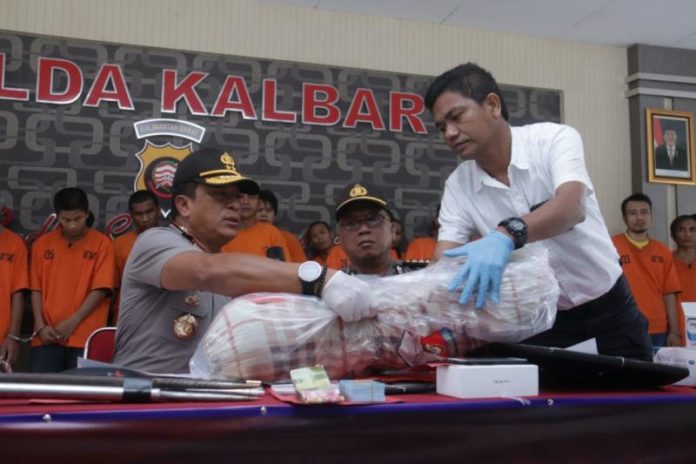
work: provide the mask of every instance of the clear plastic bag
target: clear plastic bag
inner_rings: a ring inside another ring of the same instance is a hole
[[[198,377],[211,378],[249,378],[269,381],[287,379],[292,368],[322,364],[331,378],[356,376],[387,369],[399,369],[436,360],[443,356],[460,356],[487,342],[497,341],[516,342],[551,328],[555,319],[559,288],[549,263],[546,249],[542,245],[534,244],[514,252],[505,270],[501,284],[500,303],[496,305],[489,302],[481,311],[474,308],[475,295],[466,306],[458,302],[460,291],[448,292],[447,285],[466,258],[442,259],[430,267],[402,275],[383,278],[367,278],[371,285],[373,304],[378,310],[376,317],[344,324],[320,299],[290,294],[266,293],[249,294],[234,300],[222,309],[200,342],[190,362],[191,373]]]

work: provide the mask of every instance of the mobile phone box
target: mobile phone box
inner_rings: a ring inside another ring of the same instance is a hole
[[[462,365],[447,364],[436,367],[436,388],[438,394],[460,398],[512,397],[521,396],[536,396],[539,392],[539,381],[538,366],[531,364]]]

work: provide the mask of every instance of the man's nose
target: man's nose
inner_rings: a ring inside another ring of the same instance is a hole
[[[450,123],[446,123],[444,133],[444,137],[447,141],[451,139],[456,138],[459,132],[455,125]]]

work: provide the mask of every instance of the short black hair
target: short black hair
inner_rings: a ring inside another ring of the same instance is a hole
[[[73,211],[80,210],[89,213],[89,206],[87,194],[82,189],[75,187],[68,187],[63,189],[62,189],[56,193],[53,199],[53,205],[55,213],[58,214],[62,211]]]
[[[397,223],[401,225],[403,228],[403,224],[402,222],[397,215],[396,212],[389,209],[386,209],[387,215],[388,213],[389,218],[392,223]]]
[[[278,212],[278,200],[276,196],[272,191],[268,190],[260,190],[258,194],[260,201],[267,203],[271,205],[273,209],[276,216]]]
[[[465,63],[449,70],[437,77],[430,85],[424,97],[426,107],[432,112],[435,102],[440,95],[447,91],[456,92],[481,104],[485,101],[486,97],[491,93],[495,94],[499,97],[501,104],[501,113],[506,122],[509,118],[509,113],[504,99],[497,83],[491,73],[474,63]]]
[[[676,241],[676,232],[681,223],[687,220],[691,219],[696,221],[696,213],[691,215],[681,215],[677,217],[671,222],[670,227],[670,234],[672,239]]]
[[[199,184],[199,183],[193,181],[189,181],[179,185],[177,189],[172,193],[171,202],[172,215],[172,219],[176,218],[179,214],[178,210],[177,210],[175,201],[176,197],[180,195],[195,199],[196,195],[196,190]]]
[[[128,204],[129,210],[132,210],[134,204],[138,204],[143,203],[147,201],[152,201],[157,208],[160,205],[157,196],[149,190],[138,190],[129,196]]]
[[[622,200],[621,207],[622,214],[625,218],[626,213],[626,209],[627,203],[632,201],[637,202],[646,202],[649,206],[650,210],[652,210],[652,203],[650,198],[646,195],[642,193],[635,193]]]

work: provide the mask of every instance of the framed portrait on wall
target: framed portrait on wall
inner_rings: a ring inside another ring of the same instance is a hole
[[[648,182],[660,183],[692,185],[696,184],[696,152],[694,148],[693,129],[693,113],[689,112],[652,108],[646,108],[646,115],[647,152]]]

